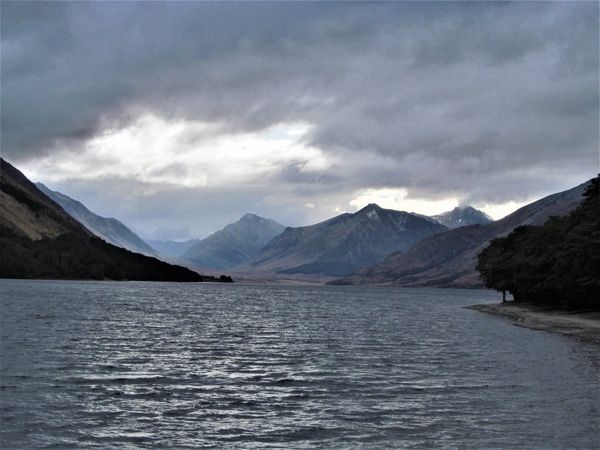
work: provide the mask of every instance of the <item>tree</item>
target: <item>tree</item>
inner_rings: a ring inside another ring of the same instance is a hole
[[[479,254],[477,267],[486,286],[497,290],[510,292],[516,301],[526,301],[568,309],[583,308],[600,310],[600,193],[598,178],[594,178],[584,193],[582,204],[566,217],[553,217],[541,227],[526,226],[518,227],[506,237],[493,239],[488,246]]]

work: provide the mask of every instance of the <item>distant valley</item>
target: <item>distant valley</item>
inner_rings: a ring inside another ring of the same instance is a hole
[[[148,240],[147,243],[154,249],[162,255],[166,257],[179,258],[188,250],[193,246],[200,242],[200,239],[192,239],[184,241],[164,240]]]

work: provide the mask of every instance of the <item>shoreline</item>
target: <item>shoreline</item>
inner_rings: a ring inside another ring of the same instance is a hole
[[[528,303],[515,304],[512,300],[505,303],[472,305],[465,308],[489,314],[505,317],[511,319],[514,325],[537,330],[582,338],[600,343],[600,312],[584,312],[556,310]]]

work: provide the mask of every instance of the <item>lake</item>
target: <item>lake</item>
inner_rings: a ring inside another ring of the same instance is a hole
[[[516,327],[507,320],[462,308],[467,305],[500,301],[500,294],[491,291],[337,286],[295,286],[244,284],[184,284],[129,282],[81,282],[0,280],[1,446],[11,448],[40,447],[197,447],[312,447],[424,448],[439,447],[515,448],[600,447],[600,346],[564,336]]]

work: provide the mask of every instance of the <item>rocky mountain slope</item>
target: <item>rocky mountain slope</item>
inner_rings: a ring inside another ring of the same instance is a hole
[[[35,184],[41,191],[58,204],[70,215],[83,225],[95,235],[112,244],[129,250],[133,252],[144,254],[150,256],[156,256],[157,252],[131,230],[121,222],[114,218],[106,218],[98,215],[89,210],[85,205],[74,199],[57,191],[53,191],[40,182]]]
[[[351,276],[333,281],[334,284],[390,284],[404,286],[469,287],[478,287],[482,285],[475,267],[477,263],[477,256],[492,238],[506,235],[519,225],[540,225],[546,222],[549,217],[567,214],[580,203],[588,181],[572,189],[545,197],[521,208],[502,219],[485,225],[474,225],[461,227],[423,239],[404,253],[398,252],[391,254],[382,262],[357,272]]]
[[[4,233],[19,235],[36,242],[42,239],[52,239],[64,234],[73,233],[88,237],[92,234],[43,193],[20,172],[6,161],[0,158],[0,227]]]
[[[245,214],[240,220],[227,226],[195,244],[181,255],[182,259],[200,267],[214,269],[229,269],[238,267],[257,255],[261,248],[286,228],[273,220],[263,218],[253,214]]]
[[[492,222],[492,218],[482,211],[476,209],[471,206],[464,207],[457,207],[450,211],[437,215],[431,217],[436,220],[451,229],[452,229],[464,226],[479,224],[486,224]]]
[[[154,258],[134,253],[106,242],[94,235],[42,192],[19,171],[6,161],[0,158],[0,278],[101,279],[128,280],[179,281],[217,281],[218,279],[204,276],[185,268],[165,263]]]
[[[315,274],[337,276],[349,274],[358,269],[380,261],[391,252],[406,249],[425,237],[447,230],[445,226],[428,219],[410,213],[384,209],[373,203],[353,214],[346,213],[314,225],[295,228],[288,228],[263,248],[257,256],[243,268],[248,271],[275,272],[289,274]]]

